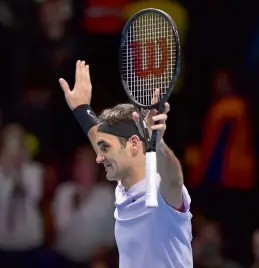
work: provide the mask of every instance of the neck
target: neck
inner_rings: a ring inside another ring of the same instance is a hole
[[[145,178],[145,168],[142,167],[145,167],[145,164],[141,162],[143,161],[139,161],[139,163],[134,165],[134,169],[131,170],[131,172],[129,172],[129,175],[122,179],[121,182],[122,186],[127,190],[128,190],[137,183]]]

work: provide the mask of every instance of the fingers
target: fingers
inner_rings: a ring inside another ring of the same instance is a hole
[[[152,102],[152,104],[154,104],[158,102],[159,98],[159,89],[155,89],[153,93]],[[149,119],[151,117],[152,117],[157,114],[157,110],[155,109],[151,109],[148,114]]]
[[[86,82],[86,78],[85,65],[85,61],[81,61],[80,65],[79,70],[80,81],[82,81]]]
[[[152,119],[154,122],[158,121],[165,122],[167,119],[167,115],[165,114],[158,114],[160,115],[153,116]]]
[[[79,82],[81,77],[81,62],[79,59],[76,63],[76,67],[75,78],[75,84]]]
[[[140,117],[139,113],[134,111],[132,114],[132,118],[134,121],[141,135],[144,136],[144,134],[142,126],[140,122]]]
[[[167,114],[170,110],[170,106],[168,102],[166,102],[164,106],[164,110],[162,114],[157,115],[153,115],[152,118],[153,121],[158,121],[162,120],[163,121],[167,120],[167,116],[168,118]],[[139,120],[139,114],[137,112],[133,112],[132,115],[133,120]]]
[[[67,82],[62,78],[60,78],[59,81],[61,87],[66,95],[70,94],[71,92],[71,91]]]
[[[168,102],[165,102],[164,105],[164,109],[161,109],[162,111],[161,115],[162,114],[167,114],[170,110],[170,106]],[[153,113],[152,117],[156,115],[158,112],[157,110],[153,109],[154,112]]]
[[[164,110],[163,113],[166,114],[170,111],[170,106],[168,102],[165,102],[164,106]]]
[[[169,103],[166,102],[164,106],[164,110],[162,114],[154,115],[152,118],[153,123],[158,122],[161,124],[154,125],[154,129],[152,126],[153,131],[155,129],[165,129],[166,127],[165,123],[168,117],[167,114],[169,112],[170,108]]]
[[[158,102],[159,98],[159,89],[155,89],[153,93],[152,104],[156,104]]]
[[[91,83],[90,74],[89,69],[89,65],[86,65],[85,67],[84,74],[86,81],[86,82]]]
[[[155,109],[151,109],[148,113],[146,117],[147,122],[148,121],[149,121],[153,120],[154,122],[153,117],[157,115],[158,111]],[[170,110],[170,106],[168,102],[165,102],[164,107],[162,114],[167,114]],[[156,89],[154,92],[153,102],[154,101],[158,101],[159,95],[159,89]],[[156,121],[160,121],[158,119],[154,121]],[[168,118],[166,117],[167,118],[163,120],[165,120]]]
[[[132,114],[132,118],[134,121],[138,121],[139,119],[139,114],[137,112],[133,112]]]
[[[85,65],[85,61],[82,61],[78,60],[76,64],[75,81],[74,89],[76,89],[81,86],[87,84],[91,84],[89,69],[89,65]]]
[[[85,80],[87,79],[87,75],[89,76],[89,66],[87,65],[85,65],[85,61],[82,61],[78,60],[76,64],[75,81],[78,82],[79,82],[85,79]],[[88,77],[88,81],[89,79],[90,77]]]
[[[159,124],[151,126],[151,129],[154,130],[165,130],[166,129],[166,125],[164,124]]]

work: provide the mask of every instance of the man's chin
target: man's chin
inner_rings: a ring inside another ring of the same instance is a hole
[[[106,175],[106,177],[108,181],[119,181],[120,179],[115,176],[111,175],[110,176],[107,172]]]

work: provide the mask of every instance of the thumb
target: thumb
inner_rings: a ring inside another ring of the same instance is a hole
[[[133,112],[132,114],[132,118],[136,123],[139,119],[139,114],[137,112]]]
[[[71,92],[71,91],[67,82],[62,78],[60,78],[59,81],[61,87],[66,95],[70,94]]]

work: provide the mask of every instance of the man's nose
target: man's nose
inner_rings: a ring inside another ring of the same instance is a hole
[[[103,162],[105,159],[105,158],[102,154],[98,153],[96,158],[96,162],[99,164]]]

